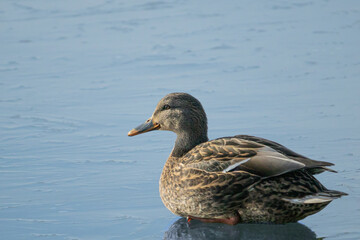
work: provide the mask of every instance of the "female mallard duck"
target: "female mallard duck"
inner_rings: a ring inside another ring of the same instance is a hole
[[[265,222],[280,223],[295,222],[321,210],[333,200],[347,194],[345,193],[326,189],[313,175],[325,171],[334,171],[326,167],[333,165],[332,163],[312,160],[294,152],[279,144],[262,138],[244,135],[239,135],[232,137],[224,137],[209,141],[207,135],[207,120],[205,112],[200,102],[189,94],[183,93],[171,93],[160,100],[151,118],[141,125],[129,132],[128,137],[154,130],[166,130],[176,132],[177,138],[174,147],[163,169],[160,180],[160,195],[163,202],[170,211],[180,216],[200,220],[204,222],[217,222],[231,224],[257,222]]]

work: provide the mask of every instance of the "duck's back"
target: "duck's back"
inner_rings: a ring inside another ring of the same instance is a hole
[[[182,157],[182,161],[187,164],[199,163],[200,167],[207,168],[205,167],[211,168],[218,164],[219,164],[218,168],[213,169],[224,171],[221,167],[234,165],[232,171],[239,170],[243,170],[265,177],[273,176],[300,169],[305,169],[311,174],[315,174],[327,171],[336,172],[326,167],[334,165],[332,163],[321,161],[312,160],[289,149],[278,143],[262,138],[246,135],[237,135],[233,137],[225,137],[212,140],[198,145]]]

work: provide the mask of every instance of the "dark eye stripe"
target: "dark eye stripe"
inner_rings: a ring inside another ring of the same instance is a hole
[[[167,104],[163,106],[163,110],[166,110],[172,108]]]

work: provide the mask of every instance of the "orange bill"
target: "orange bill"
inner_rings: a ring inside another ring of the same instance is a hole
[[[154,130],[156,130],[160,128],[160,124],[156,123],[153,123],[152,119],[150,118],[144,123],[135,128],[128,132],[128,136],[134,136],[143,133],[148,132]]]

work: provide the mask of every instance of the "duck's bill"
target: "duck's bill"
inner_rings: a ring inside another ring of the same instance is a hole
[[[128,132],[128,136],[134,136],[143,133],[148,132],[154,130],[156,130],[160,128],[160,124],[156,123],[153,122],[152,119],[148,119],[145,123],[142,124]]]

